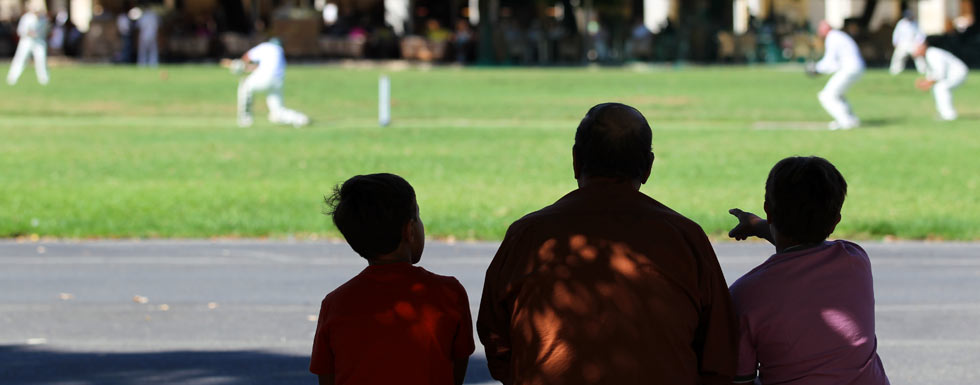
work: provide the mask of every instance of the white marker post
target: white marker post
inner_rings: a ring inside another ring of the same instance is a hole
[[[378,99],[379,103],[378,108],[378,114],[379,124],[381,127],[385,127],[389,125],[391,120],[390,97],[390,81],[388,75],[382,75],[379,79],[378,93],[379,93]]]

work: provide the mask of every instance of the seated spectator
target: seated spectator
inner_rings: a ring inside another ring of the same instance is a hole
[[[725,279],[707,237],[697,224],[638,190],[649,178],[654,157],[651,148],[652,131],[644,116],[633,107],[608,102],[591,108],[576,130],[571,167],[579,187],[549,206],[527,215],[510,226],[487,271],[477,327],[492,376],[506,384],[731,384],[735,365],[735,322]]]
[[[860,246],[844,240],[826,241],[841,219],[841,209],[847,190],[845,179],[830,162],[820,157],[790,157],[778,162],[771,171],[766,182],[764,208],[767,220],[736,208],[729,211],[740,221],[728,235],[740,241],[754,235],[775,244],[776,254],[740,278],[730,288],[740,325],[739,350],[736,383],[789,384],[811,385],[830,384],[885,385],[889,383],[876,349],[877,345],[874,314],[875,309],[871,265],[868,256]]]
[[[336,188],[327,201],[333,221],[353,250],[366,259],[369,266],[356,276],[327,295],[322,301],[311,358],[310,371],[318,375],[321,384],[462,384],[469,356],[474,350],[469,304],[465,290],[455,278],[434,274],[414,265],[421,259],[424,243],[424,231],[413,188],[403,178],[390,174],[357,175]]]

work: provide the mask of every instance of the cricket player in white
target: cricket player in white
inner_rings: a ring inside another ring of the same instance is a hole
[[[32,4],[27,12],[20,19],[17,29],[17,33],[20,38],[7,78],[7,83],[12,86],[17,82],[29,57],[33,57],[37,79],[40,84],[46,85],[49,81],[46,65],[47,48],[46,39],[48,28],[48,21],[46,16],[39,6]]]
[[[957,116],[952,100],[951,90],[962,84],[965,80],[969,70],[965,63],[949,52],[939,48],[929,47],[925,44],[921,44],[913,54],[917,58],[924,58],[925,66],[925,79],[918,79],[916,85],[924,91],[932,89],[938,113],[943,120],[955,120]]]
[[[897,75],[905,69],[906,62],[906,58],[911,55],[913,59],[916,69],[920,72],[924,71],[925,62],[921,57],[917,58],[914,54],[919,45],[924,44],[926,40],[926,36],[919,28],[919,27],[910,11],[906,11],[901,19],[897,23],[894,29],[892,38],[894,49],[889,72],[893,75]]]
[[[823,57],[813,68],[817,73],[826,74],[833,74],[823,89],[818,94],[818,98],[823,107],[834,119],[828,127],[832,130],[856,128],[860,123],[859,119],[853,114],[851,107],[845,99],[844,94],[850,86],[862,76],[865,66],[857,45],[853,39],[845,33],[831,28],[827,21],[822,21],[818,28],[818,36],[825,39],[825,52]]]
[[[282,92],[286,63],[283,49],[278,39],[274,38],[260,44],[246,52],[240,60],[226,61],[222,63],[227,66],[235,73],[239,73],[243,71],[248,63],[258,63],[252,74],[239,82],[238,93],[238,124],[243,127],[250,126],[253,121],[252,112],[253,96],[254,92],[263,92],[267,94],[266,100],[269,111],[269,120],[274,123],[301,126],[309,124],[309,118],[302,113],[284,107]]]

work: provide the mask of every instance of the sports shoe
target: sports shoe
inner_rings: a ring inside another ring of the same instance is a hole
[[[838,130],[849,130],[855,128],[859,126],[859,122],[857,121],[850,122],[846,124],[842,124],[836,121],[831,121],[828,125],[828,129],[833,131]]]
[[[239,127],[250,127],[253,123],[253,118],[249,117],[239,117],[237,122]]]

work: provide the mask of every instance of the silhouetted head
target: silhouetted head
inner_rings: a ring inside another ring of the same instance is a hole
[[[819,24],[817,30],[817,34],[821,39],[826,37],[833,28],[831,26],[826,20],[822,20]]]
[[[378,257],[394,252],[405,242],[412,243],[406,246],[411,253],[411,263],[419,262],[424,244],[424,230],[420,218],[414,190],[409,183],[397,175],[382,173],[376,174],[354,176],[341,185],[336,186],[332,195],[325,200],[334,223],[355,252],[370,261]]]
[[[577,128],[573,150],[576,166],[576,179],[587,177],[604,177],[634,182],[645,183],[649,175],[654,156],[652,152],[652,131],[645,117],[635,108],[620,103],[605,103],[594,106],[590,109]]]
[[[843,177],[829,161],[819,157],[791,157],[783,159],[774,166],[769,174],[765,188],[765,207],[770,224],[782,235],[801,243],[812,243],[824,241],[834,230],[841,217],[840,213],[847,191],[847,185]]]

